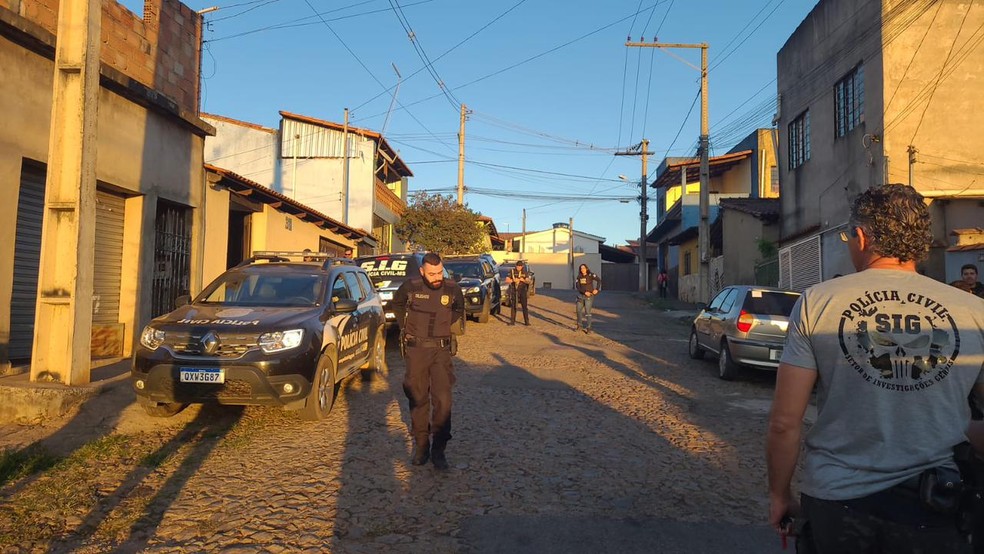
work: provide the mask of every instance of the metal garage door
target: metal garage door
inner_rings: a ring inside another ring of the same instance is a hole
[[[11,308],[9,355],[10,360],[25,360],[31,357],[33,341],[42,229],[42,220],[44,208],[45,170],[43,166],[25,160],[23,164],[18,198]]]
[[[93,324],[116,324],[119,320],[120,292],[121,280],[125,198],[105,191],[99,190],[96,196],[96,228],[94,262],[93,307]]]

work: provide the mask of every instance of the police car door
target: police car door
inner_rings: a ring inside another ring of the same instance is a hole
[[[358,334],[358,310],[351,313],[335,313],[328,321],[334,328],[339,339],[337,346],[338,357],[337,362],[337,371],[339,376],[344,376],[351,372],[355,350],[353,338]],[[339,273],[331,285],[329,302],[333,305],[340,300],[354,299],[344,278],[344,273]]]
[[[352,331],[354,336],[349,337],[343,336],[343,343],[351,342],[353,361],[356,367],[360,367],[368,358],[369,354],[370,331],[373,315],[368,295],[361,289],[356,272],[349,271],[342,275],[352,298],[359,303],[358,309],[354,313],[356,326]]]

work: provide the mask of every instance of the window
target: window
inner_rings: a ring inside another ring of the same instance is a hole
[[[858,65],[835,85],[834,89],[835,105],[835,132],[837,137],[843,137],[849,132],[864,122],[864,80],[863,65]]]
[[[712,300],[708,308],[709,312],[720,308],[728,294],[734,290],[729,288],[722,291],[715,296]]]
[[[342,275],[349,290],[350,297],[360,303],[365,300],[365,295],[361,289],[355,274],[350,272],[347,272]]]
[[[684,252],[684,275],[690,275],[692,272],[692,252]]]
[[[725,299],[721,305],[721,313],[729,313],[734,306],[737,295],[737,289],[731,289],[731,291]]]
[[[344,299],[349,299],[350,297],[349,291],[342,276],[338,276],[335,281],[332,288],[332,296],[331,301],[334,303]]]
[[[810,159],[810,128],[809,109],[801,114],[790,123],[788,127],[789,161],[789,168],[794,169],[803,165],[806,161]]]
[[[366,274],[362,273],[358,273],[357,276],[360,284],[365,294],[365,297],[370,298],[374,295],[375,289]]]
[[[780,193],[779,180],[779,172],[777,166],[771,166],[770,185],[770,194],[777,197]]]

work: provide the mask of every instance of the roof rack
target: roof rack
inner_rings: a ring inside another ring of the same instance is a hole
[[[241,267],[250,265],[261,261],[265,261],[270,263],[298,261],[295,259],[299,258],[304,262],[322,262],[322,268],[327,269],[333,266],[340,265],[355,265],[354,260],[350,258],[336,257],[324,252],[313,252],[308,250],[306,251],[255,251],[251,257],[236,265],[236,267]]]

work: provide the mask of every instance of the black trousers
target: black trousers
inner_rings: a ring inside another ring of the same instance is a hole
[[[433,434],[434,444],[445,444],[451,437],[452,386],[456,382],[449,348],[408,346],[406,350],[406,371],[403,385],[404,391],[409,401],[412,434],[418,443],[425,441]]]
[[[522,304],[522,311],[524,319],[524,323],[529,324],[528,299],[528,287],[516,287],[512,295],[511,304],[511,322],[515,323],[516,319],[517,303]]]
[[[891,491],[884,491],[864,498],[844,501],[822,500],[801,494],[802,515],[807,521],[811,531],[797,539],[797,552],[822,554],[831,553],[839,554],[924,553],[970,554],[973,550],[956,526],[955,516],[945,516],[931,512],[922,507],[917,499],[903,497]]]

